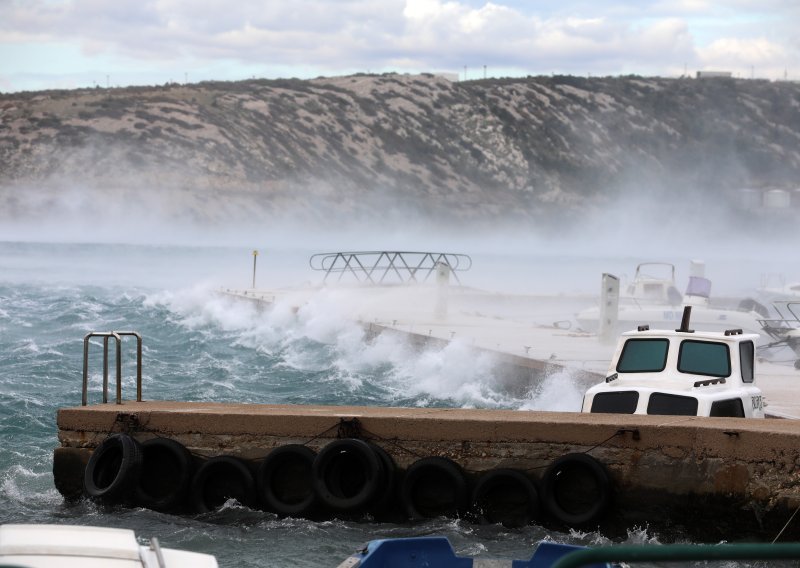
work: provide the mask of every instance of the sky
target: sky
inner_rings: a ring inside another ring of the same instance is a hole
[[[450,73],[460,79],[559,74],[598,76],[632,74],[669,77],[705,71],[729,71],[736,77],[800,80],[800,2],[796,0],[531,0],[297,0],[0,0],[0,91],[9,92],[47,89],[141,85],[255,78],[308,78],[365,73]]]

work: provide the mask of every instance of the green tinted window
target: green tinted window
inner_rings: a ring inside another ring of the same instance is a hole
[[[743,382],[749,383],[753,382],[754,376],[754,345],[752,341],[744,341],[740,343],[740,347],[741,373]]]
[[[617,364],[616,371],[625,373],[646,372],[659,372],[665,369],[668,350],[669,341],[665,339],[637,339],[628,339],[624,346],[619,360]]]
[[[728,345],[721,343],[686,340],[681,343],[678,360],[678,371],[685,373],[722,377],[730,376],[731,371]]]

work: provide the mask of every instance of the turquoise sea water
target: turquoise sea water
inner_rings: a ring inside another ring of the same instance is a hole
[[[552,405],[554,400],[579,396],[562,376],[560,390],[554,394],[545,389],[518,399],[494,387],[491,367],[458,347],[415,353],[396,341],[379,341],[365,346],[359,329],[336,315],[323,303],[296,316],[283,306],[261,314],[251,307],[220,298],[214,292],[217,284],[247,286],[249,278],[247,250],[84,245],[0,243],[0,522],[68,523],[132,528],[142,537],[158,536],[163,546],[216,554],[221,566],[334,566],[369,539],[395,536],[448,535],[459,554],[526,559],[540,539],[591,545],[610,543],[599,533],[558,533],[536,526],[513,530],[443,519],[411,524],[381,524],[335,520],[323,522],[277,518],[272,514],[232,505],[202,516],[173,516],[140,509],[104,509],[85,501],[67,506],[52,484],[52,451],[58,444],[55,418],[58,407],[81,404],[82,337],[90,330],[135,329],[144,337],[144,394],[146,399],[167,399],[267,403],[498,407],[522,409]],[[286,253],[280,278],[304,277],[306,256],[293,265],[294,253]],[[658,542],[660,536],[642,527],[631,528],[625,543]],[[93,371],[90,384],[91,402],[99,401],[100,377]],[[123,389],[126,398],[134,392],[133,380],[127,377]]]

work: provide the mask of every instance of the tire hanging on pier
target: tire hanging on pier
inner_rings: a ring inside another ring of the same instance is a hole
[[[390,455],[381,447],[370,442],[370,446],[382,462],[383,468],[383,478],[382,487],[378,492],[370,508],[370,511],[379,515],[392,508],[396,496],[397,474],[396,464]]]
[[[344,512],[364,512],[373,504],[383,488],[386,476],[384,470],[383,461],[370,444],[362,440],[349,438],[332,441],[319,451],[313,463],[313,480],[315,493],[322,503],[334,510]]]
[[[434,456],[420,459],[409,466],[401,483],[400,496],[401,502],[409,518],[416,520],[443,516],[450,517],[460,516],[466,509],[468,501],[468,483],[461,467],[453,461],[447,458]]]
[[[543,500],[546,508],[553,517],[569,526],[580,526],[599,520],[610,505],[612,489],[612,481],[604,465],[592,457],[584,453],[574,453],[565,455],[555,460],[548,468],[543,477],[542,486]]]
[[[171,511],[179,508],[185,504],[190,487],[194,470],[193,458],[190,452],[180,442],[167,438],[152,438],[141,443],[142,457],[142,469],[138,484],[136,488],[135,500],[137,504],[143,507],[159,511]]]
[[[256,488],[259,499],[264,508],[281,516],[303,517],[311,513],[315,507],[317,499],[314,490],[312,470],[316,454],[311,448],[297,444],[290,444],[273,449],[260,464],[256,474]]]
[[[85,494],[92,498],[111,503],[124,501],[132,496],[140,477],[142,465],[142,451],[139,443],[133,438],[126,434],[113,434],[107,438],[94,450],[87,464],[84,474],[83,482]]]
[[[500,468],[484,472],[473,487],[471,499],[471,508],[481,521],[492,524],[501,524],[510,528],[521,527],[530,524],[540,516],[539,492],[534,481],[521,471],[508,468]]]
[[[218,508],[231,498],[246,506],[252,506],[255,502],[255,481],[248,465],[245,461],[233,456],[224,455],[210,458],[198,468],[192,480],[190,498],[194,510],[200,513],[210,512]]]

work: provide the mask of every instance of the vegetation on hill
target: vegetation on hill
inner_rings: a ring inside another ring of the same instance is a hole
[[[113,202],[148,204],[170,215],[208,221],[300,211],[310,219],[328,217],[331,213],[381,215],[400,208],[458,218],[493,218],[544,219],[554,210],[587,208],[627,193],[712,195],[732,201],[741,188],[799,188],[800,181],[800,84],[730,79],[556,76],[453,82],[439,76],[386,74],[300,80],[259,80],[122,88],[0,94],[0,196],[7,214],[20,214],[86,190]]]

